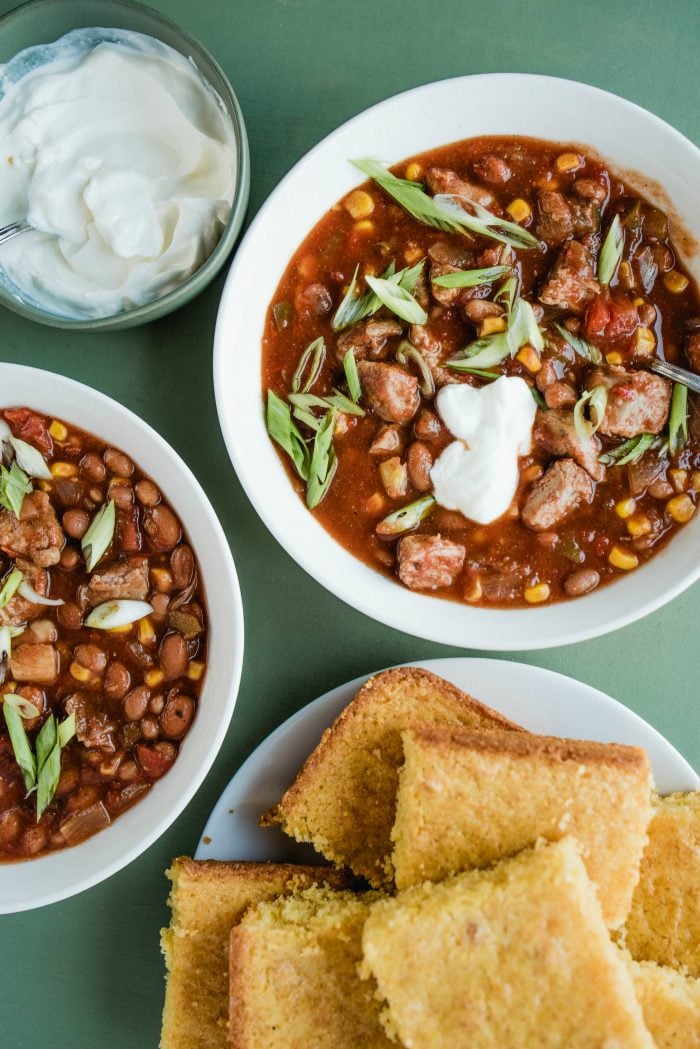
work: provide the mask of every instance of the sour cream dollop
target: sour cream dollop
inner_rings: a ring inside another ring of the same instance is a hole
[[[519,477],[518,458],[530,452],[536,405],[527,384],[520,377],[503,377],[479,389],[468,385],[447,385],[439,391],[436,398],[436,407],[443,422],[456,439],[441,454],[432,467],[431,478],[437,503],[449,510],[456,510],[477,523],[486,524],[495,520],[507,510],[516,492]]]
[[[122,30],[77,30],[45,49],[33,48],[0,69],[0,225],[27,217],[34,228],[0,247],[0,266],[22,295],[52,313],[73,318],[101,318],[147,302],[177,287],[202,265],[216,245],[230,215],[236,179],[237,161],[234,130],[221,100],[184,56],[151,37]]]

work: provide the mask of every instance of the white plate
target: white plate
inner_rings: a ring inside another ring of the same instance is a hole
[[[414,664],[441,676],[529,730],[545,734],[643,746],[650,756],[656,789],[661,793],[699,789],[700,778],[672,745],[651,726],[620,703],[592,687],[549,670],[513,662],[485,659],[445,658]],[[370,675],[365,675],[331,690],[296,713],[267,737],[235,774],[212,811],[195,855],[197,859],[324,862],[309,845],[299,845],[275,828],[259,828],[259,815],[279,800],[322,735]]]
[[[473,607],[408,590],[358,560],[331,537],[299,499],[266,432],[262,410],[261,341],[267,308],[291,256],[323,214],[361,178],[347,158],[374,155],[392,162],[459,139],[486,134],[520,134],[591,146],[621,168],[645,173],[635,184],[664,207],[665,192],[693,234],[700,239],[700,151],[672,127],[630,102],[582,83],[514,73],[462,77],[425,85],[392,98],[360,114],[327,137],[289,172],[258,213],[237,253],[225,285],[215,330],[214,382],[220,425],[236,473],[260,517],[285,550],[325,588],[358,610],[390,626],[443,644],[486,650],[517,651],[573,643],[615,630],[657,609],[700,578],[700,513],[649,563],[585,597],[565,603],[510,610]],[[700,255],[689,250],[688,262],[700,277]]]

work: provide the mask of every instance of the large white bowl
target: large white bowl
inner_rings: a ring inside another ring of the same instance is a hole
[[[598,151],[667,211],[681,215],[687,228],[700,239],[700,151],[666,123],[626,100],[583,84],[547,77],[513,73],[463,77],[425,85],[385,101],[352,119],[322,141],[289,172],[257,215],[234,260],[222,297],[215,334],[214,379],[220,423],[233,465],[255,509],[286,551],[322,585],[355,608],[391,626],[442,643],[486,650],[520,650],[550,647],[587,639],[623,626],[663,605],[700,577],[700,515],[677,535],[667,548],[640,569],[576,601],[534,608],[506,610],[475,608],[408,591],[354,558],[321,527],[293,490],[264,426],[261,386],[261,341],[266,310],[290,257],[324,212],[360,180],[347,159],[373,154],[391,162],[460,139],[487,134],[518,134],[583,144]],[[700,261],[686,242],[687,262],[700,277]]]
[[[145,797],[107,828],[79,845],[31,860],[0,864],[0,914],[29,909],[62,899],[89,888],[125,866],[145,850],[171,825],[198,789],[220,749],[234,709],[241,674],[243,651],[243,616],[239,586],[231,553],[221,526],[202,488],[180,457],[149,425],[118,403],[84,385],[49,372],[11,364],[0,364],[0,406],[25,405],[83,428],[126,452],[158,485],[183,524],[199,562],[208,611],[208,665],[198,710],[172,769],[152,787]]]

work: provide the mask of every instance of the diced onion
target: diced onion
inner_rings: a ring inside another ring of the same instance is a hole
[[[65,603],[62,599],[53,599],[40,595],[24,577],[18,588],[18,593],[27,600],[35,604],[47,606],[59,606]]]
[[[149,603],[142,601],[125,599],[106,602],[94,608],[85,620],[85,625],[91,628],[108,630],[132,624],[138,621],[153,612],[153,608]]]

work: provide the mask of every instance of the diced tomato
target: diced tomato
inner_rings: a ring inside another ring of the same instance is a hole
[[[15,436],[31,444],[37,448],[44,454],[51,454],[54,446],[45,421],[42,417],[27,408],[6,409],[3,416],[10,426]]]
[[[135,747],[136,757],[138,762],[146,776],[150,779],[155,779],[159,778],[166,773],[173,763],[173,759],[170,759],[146,744],[139,744]]]
[[[591,303],[586,312],[584,323],[584,333],[587,338],[604,337],[606,327],[610,319],[611,314],[608,302],[599,295]]]

